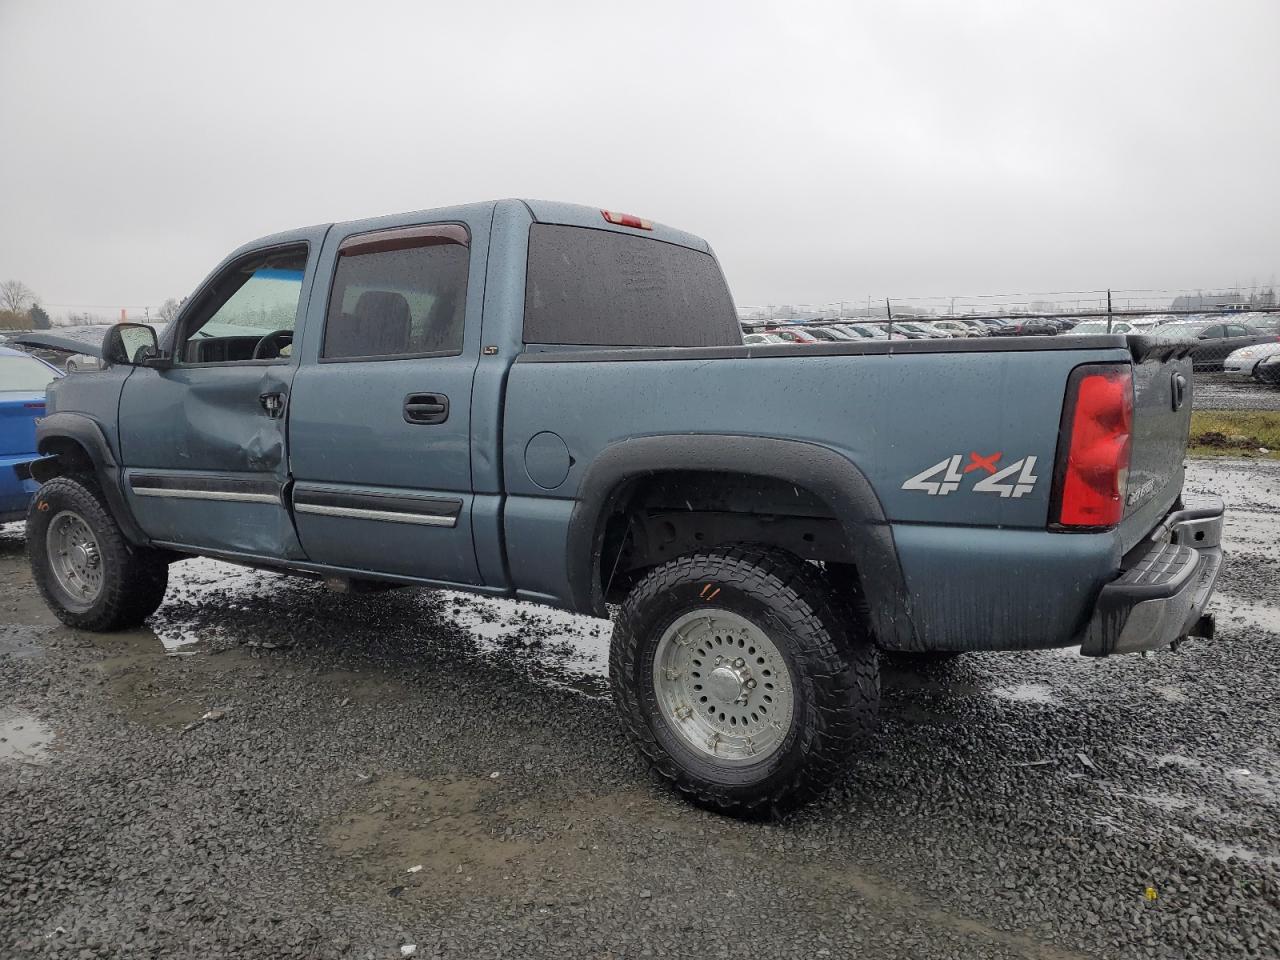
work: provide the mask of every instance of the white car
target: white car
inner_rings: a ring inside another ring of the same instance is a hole
[[[930,325],[934,328],[950,334],[954,337],[965,337],[978,336],[979,334],[970,327],[958,321],[946,320],[933,321]]]
[[[1265,379],[1259,375],[1259,366],[1263,360],[1280,354],[1280,342],[1254,344],[1243,347],[1232,352],[1225,358],[1223,370],[1225,378],[1234,380]]]
[[[1108,324],[1106,320],[1087,320],[1064,332],[1068,335],[1104,335],[1108,333]],[[1125,334],[1139,332],[1133,323],[1125,321],[1113,320],[1111,324],[1111,334]]]

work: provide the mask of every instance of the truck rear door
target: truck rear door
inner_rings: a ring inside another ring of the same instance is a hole
[[[360,571],[463,584],[481,584],[472,537],[471,391],[480,350],[480,316],[487,252],[486,221],[445,218],[417,224],[376,220],[334,226],[327,238],[290,407],[289,431],[293,515],[302,547],[311,561]]]

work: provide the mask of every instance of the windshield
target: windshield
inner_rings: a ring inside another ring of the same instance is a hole
[[[0,392],[20,392],[27,393],[44,391],[48,383],[56,377],[55,372],[45,364],[31,357],[19,356],[0,356]]]

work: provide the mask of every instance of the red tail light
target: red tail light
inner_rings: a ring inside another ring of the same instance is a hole
[[[1073,370],[1069,382],[1060,433],[1051,516],[1054,526],[1061,529],[1107,529],[1119,523],[1123,515],[1131,451],[1133,412],[1133,375],[1130,366],[1084,365]]]

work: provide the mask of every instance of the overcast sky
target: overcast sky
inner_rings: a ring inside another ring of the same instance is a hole
[[[584,2],[136,3],[0,1],[0,279],[21,278],[58,312],[71,305],[144,305],[187,294],[232,247],[259,235],[300,225],[508,196],[562,199],[627,211],[705,235],[716,249],[739,303],[818,302],[842,298],[1266,283],[1280,271],[1280,1],[982,0],[806,3]]]

